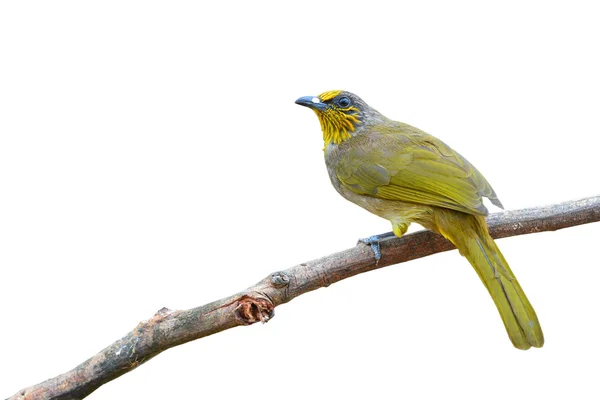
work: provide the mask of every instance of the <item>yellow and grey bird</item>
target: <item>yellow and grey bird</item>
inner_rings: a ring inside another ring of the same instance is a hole
[[[501,203],[490,185],[480,172],[464,158],[440,140],[410,125],[388,119],[351,92],[337,90],[323,93],[318,96],[300,97],[295,103],[311,108],[319,119],[323,133],[325,162],[333,186],[346,199],[391,222],[394,235],[401,237],[413,221],[451,241],[473,266],[495,303],[514,347],[525,350],[533,347],[542,347],[544,342],[543,333],[535,312],[504,257],[489,233],[485,217],[488,213],[481,198],[486,197],[495,205],[502,208]],[[371,245],[377,260],[380,256],[378,235],[362,241]]]

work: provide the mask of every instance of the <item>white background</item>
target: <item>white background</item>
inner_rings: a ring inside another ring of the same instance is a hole
[[[390,230],[389,224],[339,197],[331,187],[323,163],[321,130],[314,113],[293,103],[296,98],[338,88],[355,92],[385,115],[416,126],[443,139],[477,166],[493,185],[508,210],[537,206],[599,194],[598,139],[600,132],[600,26],[591,2],[495,2],[420,2],[416,5],[369,2],[246,2],[65,1],[59,2],[2,2],[0,9],[0,383],[0,398],[71,369],[117,339],[162,308],[187,309],[233,294],[272,272],[353,246],[358,238]],[[546,347],[525,352],[513,349],[490,297],[469,264],[454,251],[365,274],[305,295],[280,308],[271,323],[230,330],[171,350],[91,394],[90,399],[238,398],[255,399],[355,398],[466,399],[598,398],[600,267],[597,254],[600,223],[553,232],[505,239],[498,242],[535,307],[546,334]]]

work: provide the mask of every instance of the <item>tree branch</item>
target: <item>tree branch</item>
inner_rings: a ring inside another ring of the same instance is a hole
[[[256,284],[237,294],[193,309],[175,311],[164,308],[158,311],[151,319],[139,323],[133,331],[70,371],[31,387],[21,390],[9,399],[82,399],[102,385],[130,371],[163,351],[175,346],[241,325],[249,325],[259,321],[266,322],[273,317],[275,307],[303,294],[364,272],[450,250],[455,247],[441,236],[430,231],[419,231],[400,238],[391,237],[381,242],[382,257],[377,264],[369,247],[359,243],[353,248],[312,261],[300,264],[286,270],[273,273]],[[600,196],[545,207],[504,212],[491,215],[488,219],[491,236],[499,238],[560,229],[600,221]]]

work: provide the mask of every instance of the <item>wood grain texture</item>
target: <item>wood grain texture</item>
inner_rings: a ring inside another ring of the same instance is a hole
[[[70,371],[20,391],[9,398],[22,400],[55,399],[82,399],[102,385],[128,372],[162,352],[172,347],[238,326],[269,321],[274,315],[274,308],[303,294],[364,272],[450,250],[454,248],[452,244],[441,236],[429,231],[419,231],[400,238],[390,237],[381,242],[382,257],[377,264],[370,247],[359,243],[353,248],[308,262],[271,274],[246,290],[228,297],[193,309],[172,311],[166,308],[161,309],[150,319],[140,323],[129,333]],[[600,195],[579,200],[543,207],[498,213],[490,216],[488,222],[492,237],[499,238],[560,229],[583,224],[600,221]]]

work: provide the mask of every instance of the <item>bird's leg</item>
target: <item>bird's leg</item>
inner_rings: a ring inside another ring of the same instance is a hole
[[[362,243],[370,246],[374,254],[377,261],[381,258],[381,253],[379,244],[381,240],[391,237],[395,236],[393,232],[388,232],[386,233],[372,236],[365,238],[359,239],[358,243]]]
[[[389,232],[382,234],[372,236],[367,238],[359,239],[359,243],[363,243],[369,245],[374,253],[376,260],[379,261],[381,257],[380,241],[387,238],[395,236],[400,237],[406,232],[410,224],[396,222],[392,222],[393,232]]]

